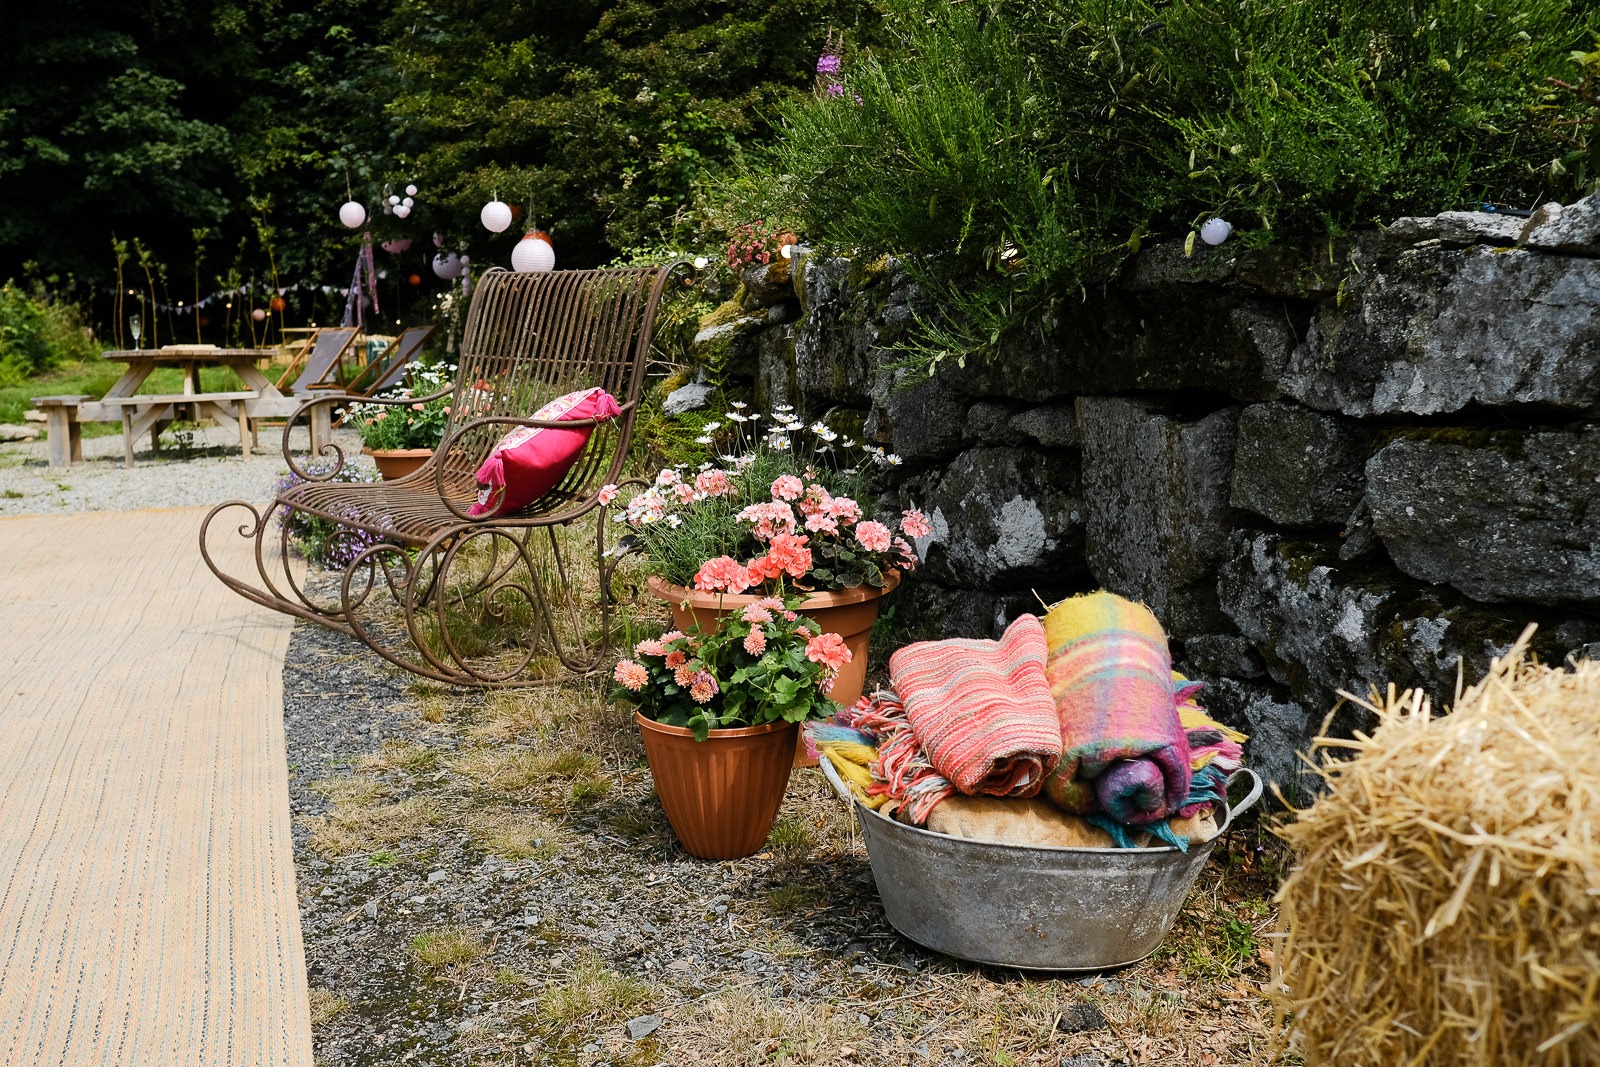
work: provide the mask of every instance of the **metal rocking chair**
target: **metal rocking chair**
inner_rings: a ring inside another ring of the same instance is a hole
[[[476,285],[461,347],[449,418],[440,448],[420,471],[388,483],[348,483],[334,480],[346,457],[332,444],[333,470],[307,469],[289,453],[288,428],[318,404],[348,402],[342,394],[313,398],[291,416],[283,441],[284,458],[301,481],[278,494],[263,512],[243,500],[220,504],[208,514],[200,534],[201,555],[223,582],[249,600],[348,634],[408,671],[442,682],[483,687],[527,686],[553,680],[549,667],[584,673],[607,667],[614,603],[612,580],[617,558],[607,555],[600,489],[620,480],[640,398],[657,308],[673,266],[663,268],[525,273],[491,270]],[[588,443],[557,486],[517,513],[474,519],[467,510],[477,499],[476,471],[498,439],[513,427],[594,428]],[[331,524],[348,546],[337,595],[309,590],[290,556],[291,530],[310,521]],[[248,512],[236,533],[255,542],[256,577],[249,581],[221,572],[206,546],[212,521],[234,507]],[[608,421],[535,422],[528,416],[556,396],[598,384],[618,399],[622,414]],[[565,556],[564,528],[591,514],[596,519],[592,558],[599,584],[586,588]],[[280,518],[276,550],[268,549],[272,517]],[[369,400],[370,404],[414,403],[434,397]]]

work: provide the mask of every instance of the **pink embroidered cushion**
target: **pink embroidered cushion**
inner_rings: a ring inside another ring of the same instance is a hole
[[[592,433],[593,426],[564,429],[518,426],[504,436],[492,450],[475,475],[481,487],[477,502],[468,509],[473,517],[489,517],[512,513],[530,504],[554,487],[574,464]],[[550,402],[530,416],[536,420],[557,421],[612,418],[621,413],[616,399],[599,387],[569,393]]]

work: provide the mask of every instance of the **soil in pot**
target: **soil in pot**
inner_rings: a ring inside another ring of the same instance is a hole
[[[635,712],[659,798],[680,843],[687,852],[704,859],[734,859],[754,854],[764,845],[782,802],[798,734],[797,723],[777,723],[754,727],[712,731],[705,742],[696,742],[692,731],[655,722]]]

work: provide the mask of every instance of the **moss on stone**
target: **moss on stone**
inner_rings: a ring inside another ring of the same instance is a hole
[[[1455,447],[1470,450],[1489,450],[1501,453],[1507,459],[1514,462],[1527,461],[1525,443],[1529,430],[1495,430],[1471,427],[1393,427],[1381,431],[1376,438],[1374,452],[1395,441],[1408,441]]]

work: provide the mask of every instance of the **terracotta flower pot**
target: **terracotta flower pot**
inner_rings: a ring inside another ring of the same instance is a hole
[[[757,852],[766,841],[784,796],[797,736],[798,724],[777,723],[754,727],[711,731],[706,741],[697,743],[691,730],[655,722],[636,713],[648,761],[663,808],[682,847],[692,855],[711,860],[740,858]]]
[[[362,448],[362,454],[372,457],[383,480],[395,480],[415,472],[434,454],[434,449],[378,449]]]
[[[884,589],[863,586],[835,593],[825,592],[809,595],[800,606],[799,612],[818,623],[824,633],[837,633],[844,639],[852,658],[840,671],[829,694],[832,699],[848,707],[861,697],[867,668],[870,631],[878,616],[881,597],[899,585],[900,572],[891,570]],[[676,628],[686,631],[697,622],[703,630],[714,629],[723,614],[739,610],[762,597],[755,594],[726,594],[699,591],[670,584],[656,575],[647,580],[647,590],[668,604]],[[804,748],[797,737],[795,766],[817,766],[816,760],[806,758]]]

